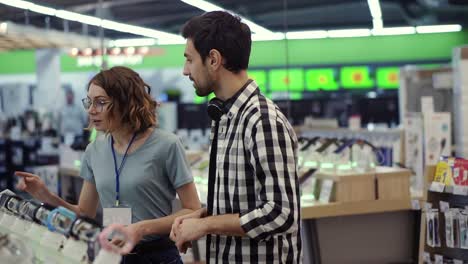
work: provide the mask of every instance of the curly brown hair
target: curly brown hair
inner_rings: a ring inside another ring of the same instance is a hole
[[[157,121],[156,110],[158,103],[151,97],[150,93],[151,89],[149,85],[144,82],[138,73],[129,68],[121,66],[116,66],[107,70],[103,70],[93,77],[89,82],[87,88],[89,90],[90,85],[94,84],[102,87],[111,99],[111,102],[108,107],[109,115],[109,133],[119,128],[117,124],[128,124],[132,132],[140,132],[152,126],[157,126]]]

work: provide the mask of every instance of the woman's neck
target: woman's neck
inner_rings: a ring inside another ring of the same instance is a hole
[[[120,129],[111,133],[115,144],[119,147],[123,147],[128,145],[134,134],[130,129]]]
[[[129,129],[120,129],[116,131],[111,133],[112,136],[114,140],[114,143],[115,147],[120,148],[126,148],[130,142],[135,133]],[[142,144],[147,137],[152,133],[154,127],[150,127],[142,131],[136,133],[133,145],[135,146]]]

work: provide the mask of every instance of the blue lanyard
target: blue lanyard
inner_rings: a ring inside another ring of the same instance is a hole
[[[131,139],[124,154],[122,161],[119,168],[117,170],[117,163],[116,156],[113,144],[114,144],[114,140],[112,136],[111,137],[111,148],[113,156],[114,165],[116,178],[116,201],[115,205],[118,206],[120,205],[120,186],[119,179],[120,173],[123,168],[128,152],[129,149],[133,142],[136,137],[136,133],[135,132]]]

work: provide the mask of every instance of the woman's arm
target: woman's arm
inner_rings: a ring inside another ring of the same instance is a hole
[[[85,180],[81,192],[78,205],[74,205],[67,202],[48,190],[48,189],[42,179],[37,175],[25,172],[20,172],[18,171],[14,173],[21,178],[17,187],[21,190],[29,193],[36,199],[54,206],[62,206],[80,215],[85,215],[92,218],[95,217],[98,204],[98,196],[96,186],[92,183]]]
[[[196,189],[195,185],[193,182],[184,185],[177,189],[176,190],[180,200],[182,207],[182,209],[170,215],[156,219],[146,220],[138,222],[128,226],[129,230],[133,237],[133,242],[134,240],[136,244],[143,237],[147,235],[167,235],[170,233],[172,225],[175,219],[179,216],[191,213],[201,208],[201,206],[198,195]]]

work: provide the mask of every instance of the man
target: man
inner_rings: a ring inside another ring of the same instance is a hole
[[[60,110],[59,117],[59,127],[60,135],[67,139],[67,137],[71,137],[71,139],[78,135],[82,135],[83,130],[86,126],[87,117],[85,112],[81,106],[75,104],[74,95],[74,91],[70,88],[65,88],[65,97],[66,101],[64,107]],[[72,143],[71,141],[67,143]]]
[[[186,59],[183,73],[191,79],[198,96],[207,96],[213,91],[218,99],[209,103],[220,110],[213,123],[211,155],[216,152],[216,157],[210,158],[210,176],[209,185],[212,189],[207,200],[208,208],[203,208],[191,214],[176,218],[172,227],[171,236],[180,251],[185,252],[192,241],[207,235],[207,263],[302,263],[302,256],[300,230],[300,209],[299,186],[296,167],[296,157],[297,141],[296,136],[288,121],[275,104],[260,93],[257,84],[248,78],[247,71],[251,47],[251,33],[248,26],[227,12],[215,11],[192,18],[185,25],[181,33],[187,41],[184,55]]]

